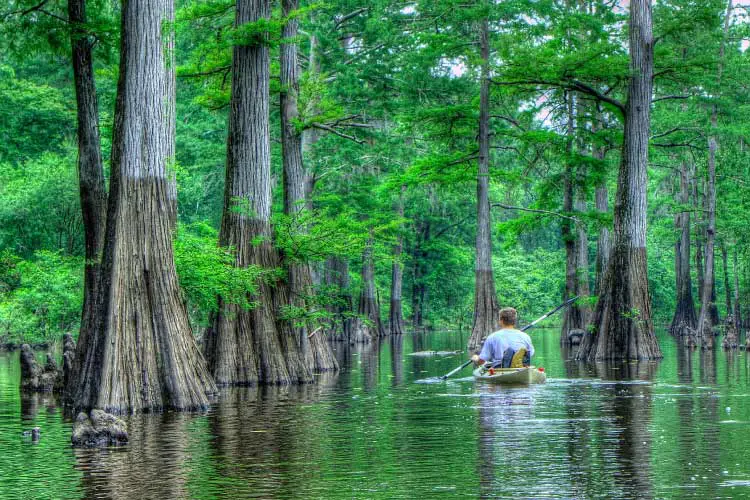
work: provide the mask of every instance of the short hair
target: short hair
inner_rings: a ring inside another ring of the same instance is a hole
[[[507,325],[515,325],[517,320],[517,313],[516,309],[509,307],[500,310],[499,314],[499,318],[501,323]]]

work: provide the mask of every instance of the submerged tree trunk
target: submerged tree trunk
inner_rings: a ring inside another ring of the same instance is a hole
[[[271,171],[269,120],[269,47],[263,39],[252,43],[234,46],[232,61],[232,90],[229,123],[224,209],[219,239],[221,247],[232,248],[235,253],[235,266],[242,267],[256,265],[269,270],[280,266],[279,256],[272,243],[271,216]],[[274,289],[267,282],[259,282],[255,308],[248,311],[220,299],[220,309],[212,318],[211,325],[204,335],[204,348],[210,369],[219,384],[285,384],[312,381],[312,372],[299,352],[298,339],[287,322],[277,320],[278,307],[289,303],[288,291],[284,283],[276,283]],[[235,23],[237,27],[269,18],[271,9],[269,0],[238,0]]]
[[[77,127],[79,190],[85,241],[85,258],[83,306],[78,341],[79,345],[87,343],[96,322],[96,308],[97,286],[101,264],[101,254],[103,249],[107,204],[107,196],[101,156],[97,96],[93,67],[92,40],[86,31],[86,0],[69,0],[68,9],[71,31],[72,58],[77,107]],[[77,376],[72,373],[68,380],[77,380]]]
[[[363,318],[369,321],[369,324],[363,324],[359,326],[371,337],[376,338],[386,336],[387,332],[383,326],[380,316],[380,310],[376,295],[373,255],[373,238],[372,231],[365,247],[363,255],[362,288],[360,295],[358,310],[358,314]]]
[[[722,247],[722,254],[723,272],[725,295],[726,315],[728,317],[732,315],[732,293],[728,271],[728,251],[726,247],[726,242],[722,242],[721,249]]]
[[[282,30],[282,42],[280,50],[280,76],[281,90],[280,94],[282,154],[284,198],[284,214],[293,216],[303,210],[309,197],[306,191],[307,177],[302,154],[302,136],[296,124],[299,119],[298,103],[299,85],[296,38],[298,33],[298,23],[295,12],[298,8],[298,0],[282,0],[282,16],[288,19]],[[310,325],[304,323],[295,328],[298,346],[305,363],[317,371],[336,370],[338,365],[331,349],[323,335],[313,328],[311,336]],[[291,304],[306,310],[311,307],[310,299],[314,294],[311,266],[306,262],[286,262],[289,281]]]
[[[598,295],[602,288],[602,283],[604,274],[608,266],[611,249],[609,228],[603,224],[599,231],[597,243],[596,266],[596,273],[595,290]],[[596,210],[603,214],[609,213],[608,196],[608,190],[605,176],[596,187],[595,192],[595,200]],[[597,147],[594,152],[594,157],[600,161],[604,161],[605,155],[603,148]]]
[[[690,268],[690,212],[686,210],[686,206],[689,202],[689,169],[686,161],[682,160],[680,174],[680,191],[677,200],[683,206],[674,217],[674,225],[679,232],[679,236],[675,243],[675,268],[677,300],[676,309],[669,331],[676,336],[686,336],[695,329],[697,322],[693,298]]]
[[[171,408],[186,410],[205,408],[216,388],[193,337],[179,287],[173,259],[172,234],[176,211],[176,188],[173,168],[175,132],[174,40],[171,25],[174,19],[173,0],[124,0],[122,10],[120,69],[116,106],[112,154],[112,173],[103,258],[96,304],[98,321],[87,342],[80,343],[75,362],[79,364],[73,399],[75,408],[101,408],[109,412],[150,411]]]
[[[630,0],[630,74],[628,86],[628,99],[625,107],[623,144],[614,215],[614,229],[612,253],[593,321],[594,336],[581,346],[577,357],[584,360],[647,359],[661,358],[661,352],[654,334],[649,296],[646,256],[646,196],[650,111],[653,81],[653,44],[651,0]]]
[[[391,283],[390,305],[389,314],[389,323],[391,334],[399,335],[403,333],[404,328],[403,324],[402,301],[403,265],[401,261],[401,257],[403,248],[403,236],[399,233],[393,249],[393,257]],[[403,194],[406,186],[402,186],[401,193],[399,198],[397,211],[400,218],[404,218],[404,209]]]
[[[347,260],[337,257],[329,257],[325,264],[324,281],[330,292],[331,301],[326,308],[331,316],[326,332],[331,339],[337,341],[350,342],[352,334],[352,326],[353,300],[350,290],[349,271],[349,264]]]
[[[468,344],[468,351],[475,351],[479,349],[487,335],[498,328],[499,308],[496,293],[492,261],[491,225],[489,195],[489,116],[490,106],[489,35],[489,26],[487,18],[481,21],[480,32],[480,41],[482,64],[481,70],[480,93],[479,132],[478,136],[479,150],[477,185],[477,223],[475,273],[475,294],[474,315],[472,331]]]
[[[562,221],[561,229],[566,251],[566,285],[563,300],[567,301],[571,297],[578,296],[584,298],[589,296],[587,232],[584,226],[568,219]],[[569,93],[568,100],[567,152],[569,159],[564,175],[563,212],[570,215],[575,211],[582,212],[586,211],[585,193],[578,186],[582,185],[585,177],[584,165],[575,165],[572,160],[575,153],[576,117],[577,113],[575,96]],[[569,333],[574,330],[584,330],[588,322],[588,311],[586,306],[580,306],[576,303],[564,309],[563,314],[563,324],[560,340],[561,346],[569,343]]]
[[[426,282],[427,268],[426,270],[427,257],[427,253],[424,248],[431,237],[431,226],[428,220],[416,222],[415,240],[413,253],[412,257],[413,263],[414,274],[412,282],[412,326],[415,332],[424,327],[424,322],[426,311],[427,289]]]
[[[742,326],[741,310],[740,303],[739,280],[739,275],[738,258],[736,245],[733,250],[733,263],[734,285],[734,305],[733,314],[736,328],[739,332]]]
[[[573,213],[574,187],[573,159],[575,140],[575,116],[576,112],[574,96],[570,93],[566,93],[567,109],[566,152],[568,158],[564,166],[563,181],[563,213],[569,215]],[[562,300],[566,301],[571,297],[575,296],[577,263],[576,240],[577,235],[574,222],[569,219],[563,219],[561,226],[561,235],[564,243],[566,256],[565,273],[565,288]],[[561,344],[567,344],[569,329],[582,329],[581,318],[577,311],[572,306],[565,309],[562,313],[562,327],[560,340]]]
[[[706,230],[706,247],[704,283],[701,292],[701,307],[698,322],[698,335],[701,340],[701,346],[706,349],[713,349],[714,343],[713,326],[718,323],[718,310],[716,306],[714,250],[716,227],[716,154],[718,147],[718,142],[716,130],[718,125],[718,109],[717,104],[712,104],[711,109],[710,125],[711,129],[708,140],[708,180],[706,196],[706,209],[708,218]],[[723,66],[724,46],[728,33],[733,1],[729,0],[725,14],[723,38],[720,47],[718,71],[716,83],[716,87],[720,93]]]

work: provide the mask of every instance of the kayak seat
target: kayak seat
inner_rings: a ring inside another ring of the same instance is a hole
[[[522,368],[528,365],[529,356],[528,358],[526,348],[521,348],[513,354],[511,359],[510,368]]]
[[[517,351],[507,350],[504,354],[502,362],[493,363],[493,367],[512,368],[521,368],[529,365],[530,361],[526,348],[522,348]]]

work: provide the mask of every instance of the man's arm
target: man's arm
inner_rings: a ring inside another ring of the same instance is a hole
[[[480,353],[477,356],[476,354],[471,358],[474,363],[479,366],[483,365],[485,362],[493,358],[492,349],[493,351],[493,341],[488,337],[485,341],[482,348]]]

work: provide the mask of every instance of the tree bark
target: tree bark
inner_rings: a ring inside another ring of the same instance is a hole
[[[566,219],[562,221],[561,230],[566,252],[566,285],[563,299],[565,301],[577,295],[583,298],[589,296],[587,234],[584,226]],[[577,105],[574,95],[568,93],[567,136],[567,153],[569,159],[564,171],[563,205],[563,213],[570,214],[576,211],[586,212],[585,192],[575,187],[582,185],[585,177],[584,166],[576,165],[573,159],[575,153]],[[568,345],[569,331],[576,330],[584,330],[588,322],[588,312],[586,307],[574,304],[563,310],[563,323],[560,339],[561,345]]]
[[[690,212],[682,208],[674,217],[674,224],[679,233],[679,237],[675,243],[675,268],[677,301],[675,313],[669,330],[673,335],[681,337],[687,335],[695,329],[697,322],[693,298],[690,268]],[[690,169],[686,161],[682,160],[680,174],[680,191],[677,200],[681,205],[686,206],[689,202]]]
[[[424,322],[426,311],[427,288],[426,283],[426,277],[427,271],[426,267],[427,257],[427,253],[424,248],[430,239],[431,226],[429,220],[420,220],[415,225],[415,240],[412,259],[413,263],[414,275],[412,283],[412,327],[416,331],[424,327]]]
[[[653,83],[653,42],[651,0],[630,0],[630,75],[628,85],[628,99],[625,107],[623,144],[614,215],[614,228],[612,253],[593,321],[595,331],[593,336],[587,336],[576,357],[583,360],[654,359],[662,356],[654,333],[649,296],[646,254],[647,198],[646,194],[650,112]]]
[[[723,274],[724,280],[726,315],[728,316],[732,316],[732,293],[728,271],[728,251],[726,247],[726,242],[723,242],[721,247],[722,251]]]
[[[358,314],[369,321],[370,325],[362,325],[365,332],[373,338],[383,337],[387,335],[387,332],[383,326],[380,316],[380,310],[376,295],[373,255],[373,247],[374,241],[371,230],[369,238],[365,246],[363,254],[362,289],[360,296],[358,310]]]
[[[609,228],[605,226],[601,226],[597,242],[596,267],[596,284],[595,289],[598,295],[602,289],[602,285],[604,274],[608,266],[611,249],[610,236]],[[606,178],[596,186],[595,197],[596,210],[601,213],[605,214],[609,212],[608,199],[608,189],[606,183]],[[604,154],[600,147],[595,152],[595,157],[600,160],[604,160]]]
[[[76,360],[80,367],[72,403],[78,409],[100,408],[112,413],[159,410],[165,408],[189,410],[206,408],[216,387],[194,340],[180,292],[173,257],[172,236],[176,211],[176,187],[174,173],[175,121],[174,40],[171,25],[174,19],[173,0],[124,0],[122,6],[120,68],[113,135],[111,187],[107,215],[105,242],[96,303],[98,320],[87,341],[79,344]]]
[[[288,20],[282,28],[282,43],[280,47],[280,76],[281,90],[280,94],[284,205],[284,214],[291,216],[299,214],[312,199],[307,192],[308,176],[304,167],[302,151],[302,135],[297,126],[299,115],[298,107],[299,81],[296,38],[298,34],[298,21],[294,15],[299,6],[298,0],[282,0],[282,16]],[[333,353],[323,334],[316,333],[310,334],[310,325],[304,324],[295,328],[299,349],[307,365],[318,371],[336,370],[338,366]],[[286,262],[291,300],[294,305],[306,309],[310,307],[308,298],[314,296],[313,282],[310,264],[306,262]]]
[[[734,308],[733,312],[735,324],[738,331],[742,328],[742,324],[739,285],[739,276],[738,257],[736,245],[733,250],[733,263],[734,285]]]
[[[392,334],[399,335],[403,333],[404,328],[403,324],[402,301],[403,266],[401,262],[401,257],[403,249],[403,237],[400,232],[393,250],[393,255],[390,302],[389,319],[390,330]],[[406,186],[402,186],[397,208],[397,213],[402,220],[404,216],[404,204],[403,197]]]
[[[486,18],[481,21],[479,36],[482,62],[481,70],[480,93],[479,132],[478,136],[479,150],[477,185],[477,225],[475,271],[475,296],[474,317],[472,331],[468,344],[468,351],[478,350],[487,336],[499,327],[499,308],[496,293],[492,261],[491,225],[489,195],[489,117],[490,105],[489,32],[489,24]]]
[[[68,0],[68,11],[71,28],[72,59],[77,109],[77,127],[79,190],[85,241],[84,295],[81,322],[78,339],[79,345],[87,343],[91,333],[95,329],[97,286],[101,264],[101,254],[103,249],[107,204],[107,196],[101,156],[97,94],[93,69],[93,51],[92,42],[86,31],[85,25],[87,21],[85,0]],[[68,380],[77,380],[77,376],[72,373]]]
[[[331,291],[332,301],[327,307],[331,317],[327,330],[327,334],[332,340],[346,342],[350,342],[352,335],[352,323],[353,301],[350,290],[349,269],[349,264],[347,260],[337,257],[329,257],[325,264],[324,282]]]
[[[269,122],[269,49],[264,40],[233,46],[232,67],[232,93],[230,107],[224,208],[219,239],[222,247],[232,248],[235,253],[235,266],[246,267],[252,264],[271,270],[279,266],[280,258],[272,243],[271,216],[271,168]],[[246,310],[220,300],[220,306],[204,336],[204,348],[210,369],[219,384],[284,384],[310,382],[313,373],[299,352],[298,339],[287,322],[277,320],[278,307],[289,302],[288,291],[284,283],[277,282],[273,288],[264,281],[258,284],[259,289],[253,310]],[[236,27],[270,18],[270,0],[239,0],[236,5]]]

